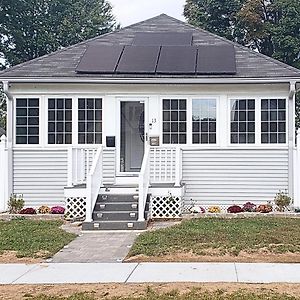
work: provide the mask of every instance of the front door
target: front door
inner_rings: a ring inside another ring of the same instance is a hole
[[[144,124],[144,103],[139,101],[121,101],[120,104],[120,169],[121,173],[132,173],[140,171],[144,154],[145,127]]]

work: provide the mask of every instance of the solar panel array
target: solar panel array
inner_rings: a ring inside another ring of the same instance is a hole
[[[133,45],[122,46],[118,45],[109,46],[105,45],[90,45],[83,56],[76,70],[78,73],[91,74],[164,74],[174,75],[183,74],[195,75],[200,74],[236,74],[236,63],[234,46],[229,44],[192,46],[192,34],[175,33],[170,35],[170,33],[166,34],[158,33],[152,34],[146,34],[137,34],[133,41]]]

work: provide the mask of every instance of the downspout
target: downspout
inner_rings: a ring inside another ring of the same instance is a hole
[[[294,158],[295,136],[295,105],[296,85],[296,81],[291,81],[290,83],[290,87],[288,101],[288,125],[289,123],[288,130],[288,158],[289,156],[288,163],[288,177],[289,175],[288,186],[289,194],[294,198],[295,187],[294,184]]]
[[[2,82],[3,86],[3,90],[8,99],[7,104],[7,121],[6,128],[7,142],[8,164],[8,195],[11,195],[13,192],[13,149],[12,151],[13,145],[13,117],[14,119],[13,112],[13,97],[9,90],[9,83],[8,81],[4,81]],[[8,198],[7,201],[9,200]]]

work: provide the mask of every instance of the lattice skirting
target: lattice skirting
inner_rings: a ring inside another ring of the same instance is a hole
[[[150,204],[150,208],[151,218],[154,219],[164,219],[179,218],[182,216],[183,210],[183,201],[182,197],[177,197],[161,196],[159,197],[151,197]]]
[[[66,219],[84,219],[86,215],[86,198],[84,197],[70,197],[65,199],[66,205],[66,211],[65,213]]]

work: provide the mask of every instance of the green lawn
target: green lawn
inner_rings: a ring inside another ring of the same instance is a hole
[[[38,296],[31,296],[24,299],[39,300],[94,300],[98,299],[115,300],[299,300],[300,298],[287,295],[288,294],[279,294],[271,292],[259,293],[253,293],[242,290],[231,294],[226,293],[222,291],[210,292],[197,291],[197,290],[181,295],[176,291],[171,292],[162,294],[158,294],[150,290],[146,294],[142,296],[122,297],[113,297],[113,298],[105,296],[101,297],[96,297],[91,294],[85,293],[75,294],[69,297],[49,296],[44,295]]]
[[[209,218],[203,218],[184,221],[180,224],[169,228],[152,231],[141,234],[136,240],[130,251],[129,256],[144,255],[152,257],[156,256],[160,256],[182,252],[187,253],[192,251],[195,255],[208,255],[209,250],[213,249],[217,249],[219,254],[223,255],[226,254],[237,255],[242,251],[252,253],[262,248],[272,253],[284,253],[289,252],[296,253],[300,253],[300,219],[268,217],[258,217],[256,218],[241,218],[231,219]]]
[[[50,257],[57,252],[77,236],[74,234],[68,233],[61,229],[62,221],[54,221],[26,220],[19,219],[21,220],[4,221],[0,221],[0,254],[4,251],[16,251],[18,257],[41,257],[46,258]]]

